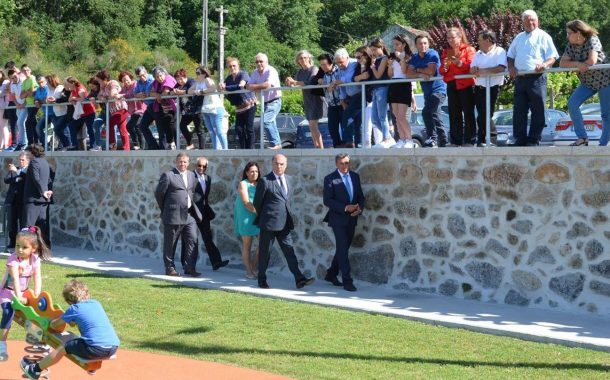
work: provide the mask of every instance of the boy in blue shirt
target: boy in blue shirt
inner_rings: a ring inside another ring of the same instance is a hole
[[[52,327],[59,328],[65,323],[75,323],[79,329],[81,337],[67,342],[61,347],[53,351],[38,363],[30,364],[21,359],[20,365],[25,375],[31,379],[39,379],[41,372],[60,361],[66,353],[87,359],[103,359],[108,358],[115,354],[120,342],[102,306],[98,301],[91,299],[87,286],[83,282],[76,280],[71,280],[64,286],[63,297],[70,306],[61,317],[56,319],[51,322]]]

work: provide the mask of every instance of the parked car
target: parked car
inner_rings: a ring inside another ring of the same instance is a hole
[[[276,121],[283,148],[294,148],[297,137],[297,127],[301,122],[305,120],[305,116],[299,114],[281,113],[276,116]],[[239,149],[239,145],[235,130],[234,124],[229,130],[227,134],[229,149]],[[255,148],[260,149],[260,117],[256,117],[254,121],[255,141]],[[265,146],[268,146],[269,140],[265,134]]]
[[[494,113],[493,120],[495,124],[498,135],[496,144],[499,146],[506,146],[515,142],[513,135],[513,109],[508,109],[506,110],[499,110]],[[546,125],[541,134],[541,145],[553,145],[554,143],[555,127],[559,120],[567,116],[567,113],[559,110],[551,109],[547,109],[545,114],[546,118]],[[528,115],[528,126],[531,122],[531,112]]]
[[[591,103],[580,106],[583,117],[584,125],[589,141],[599,141],[602,131],[602,124],[600,104],[598,103]],[[573,128],[573,122],[570,117],[567,115],[558,121],[555,127],[554,139],[555,145],[567,145],[578,140]]]

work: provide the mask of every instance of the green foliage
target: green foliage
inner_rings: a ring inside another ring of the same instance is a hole
[[[280,112],[285,113],[304,114],[303,105],[303,98],[301,90],[294,90],[290,91],[282,91],[282,107]]]
[[[548,79],[547,86],[548,90],[547,99],[548,103],[552,108],[566,110],[569,97],[580,82],[575,73],[565,72],[555,73],[546,75]]]

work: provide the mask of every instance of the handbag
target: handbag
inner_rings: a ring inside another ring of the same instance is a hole
[[[73,119],[76,120],[80,119],[81,116],[84,112],[82,102],[76,102],[76,104],[74,106]]]

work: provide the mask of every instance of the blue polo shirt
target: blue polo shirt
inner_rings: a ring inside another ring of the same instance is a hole
[[[75,322],[77,325],[83,340],[90,346],[107,347],[119,346],[120,342],[103,308],[99,302],[95,300],[89,299],[72,305],[68,308],[61,319],[67,323]]]
[[[151,91],[154,80],[153,76],[149,74],[146,81],[144,82],[139,79],[137,80],[136,85],[134,89],[134,95],[140,93],[149,94]],[[155,100],[147,100],[143,102],[148,106],[152,105],[154,101]]]
[[[339,68],[337,72],[337,78],[344,83],[349,83],[354,82],[353,78],[354,78],[356,71],[360,64],[353,58],[349,58],[347,67],[344,69]],[[344,100],[357,94],[361,93],[361,86],[339,86],[340,99]]]
[[[434,75],[436,77],[440,75],[439,70],[441,62],[440,57],[437,51],[433,49],[429,49],[422,58],[417,52],[412,57],[408,65],[415,69],[423,69],[427,68],[429,64],[433,63],[436,64],[436,71]],[[436,80],[432,81],[424,81],[420,82],[425,97],[426,97],[433,93],[441,93],[446,94],[446,84],[441,80]]]

